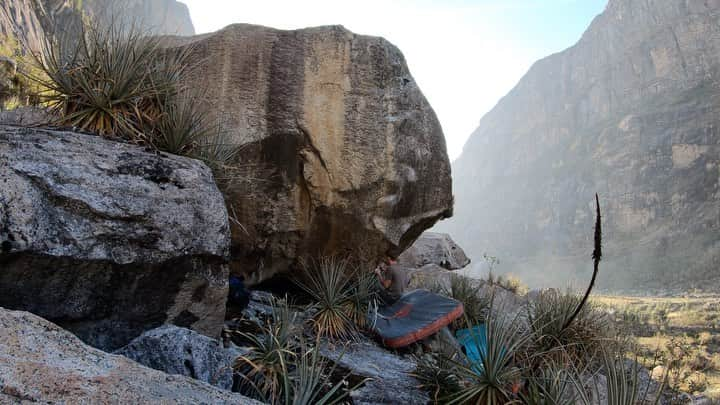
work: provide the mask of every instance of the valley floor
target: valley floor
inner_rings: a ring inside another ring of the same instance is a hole
[[[594,296],[595,303],[608,309],[614,317],[636,336],[637,354],[640,361],[650,368],[654,370],[653,377],[661,379],[669,367],[669,384],[682,390],[702,393],[716,401],[720,401],[720,295],[690,295],[682,297],[639,297],[606,295]]]

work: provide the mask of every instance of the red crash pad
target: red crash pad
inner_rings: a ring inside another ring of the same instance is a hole
[[[455,300],[426,290],[415,290],[404,295],[397,302],[392,305],[378,309],[377,313],[371,314],[369,322],[373,327],[374,332],[381,338],[384,345],[391,348],[400,348],[432,335],[458,318],[463,315],[463,304]]]

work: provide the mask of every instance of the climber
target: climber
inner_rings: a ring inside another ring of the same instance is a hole
[[[405,268],[397,264],[397,262],[390,257],[386,257],[375,269],[375,273],[378,277],[378,279],[386,294],[383,294],[383,300],[387,303],[391,303],[396,301],[404,294],[405,290],[409,283],[409,278]]]

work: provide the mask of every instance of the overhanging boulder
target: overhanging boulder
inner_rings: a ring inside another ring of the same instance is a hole
[[[230,209],[238,218],[233,230],[232,272],[245,274],[251,284],[292,268],[301,256],[363,254],[375,259],[385,255],[396,257],[437,220],[451,215],[453,203],[449,162],[442,130],[434,112],[411,75],[401,52],[383,38],[357,35],[338,25],[289,31],[237,23],[215,33],[188,38],[168,38],[168,46],[190,47],[194,78],[187,84],[206,93],[209,110],[221,123],[234,142],[243,145],[234,171],[228,173],[229,185],[226,197]]]

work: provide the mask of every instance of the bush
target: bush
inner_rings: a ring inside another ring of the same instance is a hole
[[[440,293],[456,300],[462,303],[464,308],[465,318],[470,324],[475,325],[484,322],[488,314],[492,301],[492,297],[490,294],[482,293],[476,285],[474,280],[470,278],[453,274],[450,279],[449,287],[436,287],[433,289]],[[465,320],[459,319],[452,324],[455,329],[464,327]]]
[[[296,284],[312,298],[313,302],[311,306],[313,327],[318,337],[326,337],[332,339],[345,339],[356,340],[358,331],[356,322],[363,298],[358,297],[359,288],[355,278],[355,272],[350,269],[347,261],[330,257],[326,257],[312,262],[302,262],[302,275],[295,280]]]
[[[238,147],[222,142],[216,142],[218,128],[209,124],[207,111],[202,110],[202,95],[191,92],[183,84],[188,78],[190,48],[179,49],[162,49],[160,38],[146,36],[134,27],[111,23],[106,29],[96,25],[82,27],[79,34],[48,38],[43,54],[34,55],[43,75],[35,75],[31,78],[44,89],[40,97],[57,116],[56,125],[74,127],[101,135],[146,145],[171,153],[206,159],[212,164],[224,164],[235,156]]]
[[[565,327],[567,322],[575,311],[583,297],[569,291],[562,293],[556,290],[547,290],[540,293],[535,300],[527,305],[528,319],[533,336],[531,351],[535,353],[546,353],[561,352],[580,364],[591,359],[602,345],[607,343],[611,333],[609,320],[604,312],[598,309],[591,303],[585,304],[572,323]]]
[[[442,353],[428,353],[416,359],[416,369],[410,374],[420,382],[420,388],[425,390],[430,393],[431,400],[435,403],[439,403],[462,390],[461,382],[450,356]]]
[[[237,358],[234,367],[242,380],[238,390],[244,394],[268,403],[291,405],[320,405],[337,403],[347,396],[350,390],[357,388],[362,382],[349,390],[344,390],[347,376],[334,384],[328,380],[335,371],[335,366],[329,367],[328,362],[320,357],[317,342],[315,347],[310,347],[298,331],[295,314],[284,301],[274,302],[271,320],[263,329],[260,335],[241,334],[251,345],[249,353]]]

